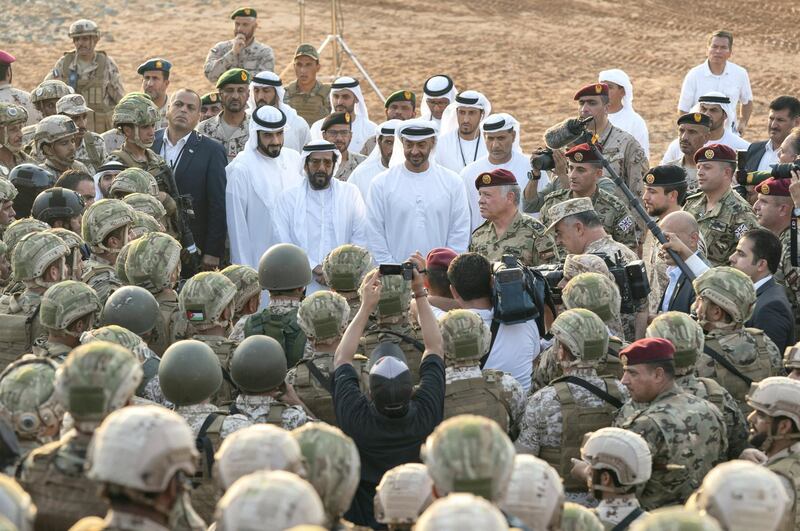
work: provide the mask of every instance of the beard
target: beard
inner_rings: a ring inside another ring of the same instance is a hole
[[[321,190],[326,189],[329,185],[333,175],[329,174],[324,171],[318,171],[308,176],[310,177],[308,179],[310,185],[312,189],[317,190]]]
[[[258,150],[265,155],[271,158],[275,158],[279,157],[283,146],[283,144],[276,144],[264,145],[259,140]]]
[[[768,433],[755,433],[748,436],[748,441],[754,448],[760,449],[766,440],[769,435]]]

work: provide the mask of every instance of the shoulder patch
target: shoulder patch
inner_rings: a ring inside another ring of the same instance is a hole
[[[745,233],[749,230],[748,226],[744,224],[740,224],[734,231],[735,235],[736,235],[737,239],[742,238]]]
[[[630,230],[633,227],[634,223],[632,218],[628,215],[627,215],[621,219],[618,223],[617,225],[621,230],[626,231]]]

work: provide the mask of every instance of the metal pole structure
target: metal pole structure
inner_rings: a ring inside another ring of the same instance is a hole
[[[307,42],[305,40],[305,0],[298,0],[299,8],[300,24],[299,39],[301,43]]]
[[[342,48],[348,56],[365,78],[375,93],[377,94],[381,101],[386,101],[383,95],[366,70],[348,46],[340,35],[336,35],[334,42],[338,41]]]
[[[334,37],[339,35],[336,18],[337,8],[337,0],[331,0],[331,30],[330,34]],[[338,75],[340,66],[338,61],[337,44],[337,40],[335,39],[331,42],[332,48],[332,61],[335,78]]]

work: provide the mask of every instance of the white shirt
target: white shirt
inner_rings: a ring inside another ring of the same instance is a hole
[[[727,128],[720,139],[716,140],[709,140],[705,145],[717,143],[726,145],[736,151],[746,150],[751,144]],[[669,145],[662,159],[661,164],[665,164],[671,161],[681,158],[683,154],[680,150],[679,139],[675,138]]]
[[[676,265],[671,266],[667,266],[666,271],[669,279],[668,284],[665,290],[661,309],[662,313],[668,311],[669,305],[681,274],[681,269]],[[695,276],[699,276],[711,267],[700,258],[698,251],[684,261]]]
[[[758,281],[754,282],[754,288],[756,291],[762,286],[768,282],[772,277],[772,275],[769,275]]]
[[[608,118],[612,125],[632,135],[639,143],[644,151],[649,161],[649,132],[645,121],[637,112],[627,107],[623,107],[619,112],[608,114]]]
[[[475,140],[465,140],[460,137],[457,129],[441,136],[437,141],[435,154],[436,160],[439,164],[457,173],[461,172],[465,166],[482,158],[488,155],[484,140],[480,133]]]
[[[181,138],[173,145],[168,136],[168,130],[164,131],[161,153],[161,155],[174,171],[177,166],[187,141],[192,132],[191,131],[183,137]]]
[[[361,193],[362,199],[366,202],[370,186],[373,179],[379,174],[389,169],[384,166],[380,156],[368,158],[356,167],[351,174],[347,182],[351,183],[357,187]]]
[[[712,73],[706,61],[692,68],[685,76],[678,105],[678,109],[685,113],[690,111],[693,105],[698,102],[700,97],[710,92],[722,92],[731,99],[731,109],[736,110],[739,102],[746,104],[754,100],[747,70],[727,60],[723,73],[719,76]],[[729,116],[728,118],[731,129],[735,130],[736,116]]]
[[[777,150],[773,148],[772,140],[768,140],[765,145],[765,151],[761,159],[757,168],[758,171],[769,171],[772,165],[780,163],[779,162]]]
[[[523,323],[508,325],[501,322],[492,348],[483,369],[493,369],[500,370],[511,375],[517,380],[527,393],[531,385],[532,362],[540,355],[540,338],[538,328],[535,320],[532,319]],[[491,326],[493,315],[493,309],[468,309],[481,317],[487,325]]]

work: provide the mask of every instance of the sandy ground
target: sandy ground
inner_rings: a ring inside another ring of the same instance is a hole
[[[443,72],[455,78],[457,88],[481,90],[491,99],[495,111],[512,113],[523,125],[523,145],[528,151],[541,143],[541,135],[548,126],[576,112],[571,98],[577,87],[595,81],[599,70],[622,67],[632,78],[635,90],[634,106],[649,124],[653,158],[659,158],[674,134],[677,100],[685,71],[704,60],[707,34],[716,29],[729,29],[735,33],[733,61],[749,69],[755,100],[754,114],[746,137],[751,141],[766,138],[767,103],[779,94],[800,94],[800,41],[797,26],[800,4],[790,0],[719,0],[710,3],[682,0],[571,0],[443,0],[435,3],[418,0],[340,0],[344,19],[343,36],[385,95],[406,87],[421,93],[421,85],[428,76]],[[134,69],[147,58],[158,55],[173,61],[172,88],[187,86],[204,93],[212,88],[201,72],[206,53],[215,42],[231,38],[232,24],[227,15],[237,6],[230,2],[203,0],[148,2],[140,0],[77,1],[47,0],[0,0],[2,47],[17,55],[14,84],[28,90],[36,86],[62,53],[71,47],[66,28],[77,18],[92,18],[100,25],[103,36],[98,49],[106,50],[121,66],[126,90],[138,90],[140,81]],[[251,1],[260,14],[257,38],[274,47],[280,71],[288,63],[299,40],[299,7],[294,0]],[[306,40],[319,45],[331,28],[330,5],[327,0],[306,0]],[[383,106],[375,94],[365,88],[372,120],[382,120]],[[330,52],[323,55],[323,74],[332,75]],[[346,61],[342,74],[357,75],[355,67]],[[294,77],[291,71],[284,78],[287,83]]]

